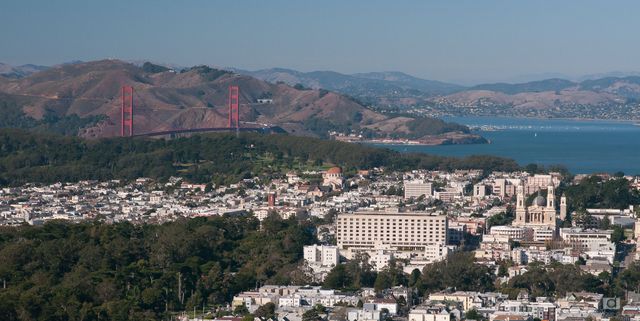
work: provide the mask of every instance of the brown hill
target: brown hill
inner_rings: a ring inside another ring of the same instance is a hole
[[[442,97],[430,98],[429,102],[439,111],[451,114],[470,115],[487,115],[539,117],[589,118],[600,119],[638,119],[640,114],[640,77],[634,76],[627,77],[610,77],[584,81],[577,83],[559,79],[552,79],[520,84],[509,84],[503,83],[479,85],[472,88]]]
[[[484,90],[470,90],[457,93],[438,99],[445,100],[453,105],[462,106],[479,106],[488,104],[503,105],[509,105],[516,109],[528,108],[537,109],[553,108],[559,105],[570,104],[593,105],[610,104],[614,104],[624,100],[614,94],[606,92],[598,92],[583,90],[576,88],[570,88],[559,91],[527,92],[512,94],[507,94],[499,92]]]
[[[37,119],[50,112],[62,116],[75,114],[81,117],[96,115],[107,115],[109,120],[88,131],[92,135],[104,137],[116,135],[120,119],[120,92],[122,84],[135,87],[135,129],[137,133],[181,128],[224,127],[227,123],[227,90],[229,85],[240,85],[241,120],[245,121],[281,126],[301,134],[311,135],[304,122],[316,118],[325,121],[332,126],[352,126],[356,128],[379,122],[390,118],[363,107],[353,100],[341,95],[321,90],[299,90],[283,84],[273,84],[250,77],[201,66],[180,72],[169,70],[158,72],[147,72],[143,68],[117,60],[104,60],[92,62],[60,66],[19,79],[0,79],[0,91],[9,94],[17,100],[25,113]],[[257,99],[271,97],[272,103],[258,104]]]

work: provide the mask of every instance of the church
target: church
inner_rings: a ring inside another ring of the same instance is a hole
[[[525,199],[524,187],[521,183],[517,188],[516,210],[515,219],[512,224],[514,226],[537,228],[535,227],[546,227],[555,230],[558,224],[558,220],[565,220],[567,208],[566,199],[564,195],[561,198],[560,211],[556,211],[555,188],[552,184],[547,187],[547,194],[546,198],[541,195],[536,196],[530,206],[526,206]]]

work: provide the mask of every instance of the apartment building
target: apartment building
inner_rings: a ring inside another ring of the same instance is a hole
[[[415,180],[411,181],[404,181],[404,198],[407,199],[412,198],[417,198],[423,195],[427,197],[432,196],[433,190],[432,183],[426,182],[422,180]]]
[[[339,262],[339,252],[337,246],[319,245],[311,245],[307,246],[304,246],[303,250],[304,252],[304,259],[307,263],[311,265],[315,265],[331,267],[336,266]]]
[[[435,248],[439,248],[446,245],[447,240],[448,224],[447,217],[443,215],[434,215],[422,212],[405,212],[392,213],[371,211],[373,212],[340,213],[337,218],[337,245],[342,253],[348,258],[358,252],[376,251],[381,249],[402,252],[409,252],[424,256]]]

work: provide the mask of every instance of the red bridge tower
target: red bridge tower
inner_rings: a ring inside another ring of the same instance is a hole
[[[240,129],[239,116],[239,87],[234,85],[229,86],[229,95],[228,99],[229,113],[229,117],[228,128],[233,129],[231,128]]]
[[[121,130],[121,137],[129,136],[133,136],[133,100],[134,90],[132,86],[122,86],[122,97]]]

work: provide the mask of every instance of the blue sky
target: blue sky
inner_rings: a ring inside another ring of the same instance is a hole
[[[455,1],[205,1],[92,1],[8,0],[0,2],[0,62],[15,64],[31,63],[49,65],[68,61],[110,58],[145,60],[183,65],[205,64],[250,69],[282,67],[305,71],[332,70],[346,73],[391,70],[403,71],[424,78],[465,83],[512,80],[558,74],[572,76],[617,71],[640,71],[640,44],[637,33],[640,28],[640,1],[495,1],[491,0]]]

